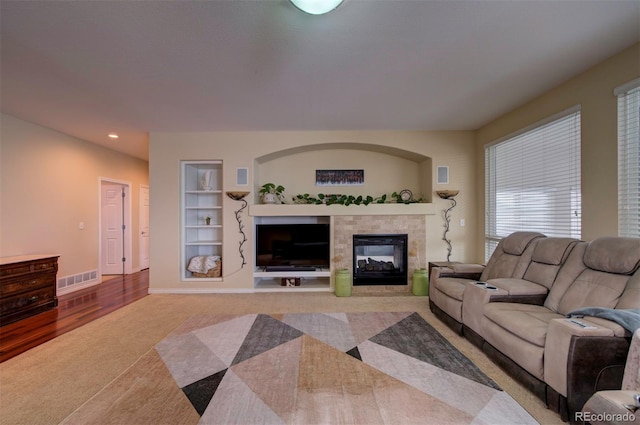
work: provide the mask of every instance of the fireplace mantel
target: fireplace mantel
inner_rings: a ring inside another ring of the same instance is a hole
[[[394,203],[386,203],[384,204],[354,205],[345,206],[341,205],[276,204],[255,204],[249,206],[249,215],[254,216],[355,216],[378,215],[435,215],[435,207],[433,203],[414,203],[410,204]]]

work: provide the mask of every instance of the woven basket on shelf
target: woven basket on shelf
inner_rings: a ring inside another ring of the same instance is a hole
[[[192,272],[192,276],[194,277],[201,278],[205,278],[220,277],[221,275],[221,263],[220,261],[216,261],[216,265],[213,269],[209,269],[207,273],[202,273]]]

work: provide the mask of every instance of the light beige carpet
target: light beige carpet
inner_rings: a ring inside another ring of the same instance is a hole
[[[184,395],[169,373],[156,373],[157,385],[167,389],[153,394],[146,392],[135,374],[137,364],[147,364],[149,369],[166,370],[166,366],[154,347],[193,315],[203,315],[269,313],[405,311],[416,311],[542,424],[563,424],[556,414],[547,410],[537,398],[522,388],[488,360],[481,352],[440,323],[428,310],[428,300],[424,297],[402,296],[356,296],[348,298],[338,298],[328,293],[261,293],[257,294],[194,295],[152,295],[92,323],[62,336],[0,365],[0,404],[2,424],[57,424],[68,418],[67,423],[87,423],[75,420],[72,413],[82,406],[82,412],[87,413],[90,399],[119,407],[110,411],[118,413],[109,418],[104,417],[94,423],[121,423],[128,410],[142,412],[137,418],[148,418],[147,423],[175,423],[175,417],[181,417],[182,423],[195,424],[201,419],[191,405],[171,401],[184,399]],[[163,409],[171,410],[171,419],[163,422]],[[124,387],[118,388],[117,382],[128,382]]]

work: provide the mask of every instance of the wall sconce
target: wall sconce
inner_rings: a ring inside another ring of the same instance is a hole
[[[459,190],[442,190],[436,192],[440,198],[452,201],[452,205],[444,211],[444,218],[445,222],[444,227],[445,229],[442,240],[446,242],[448,246],[447,262],[449,262],[452,250],[452,246],[451,241],[447,238],[447,234],[450,228],[450,222],[451,218],[450,215],[451,211],[456,205],[455,196],[459,195]]]
[[[242,211],[246,208],[248,204],[244,198],[251,192],[226,192],[226,195],[230,198],[237,201],[241,201],[243,204],[241,208],[235,212],[236,219],[238,223],[239,227],[239,232],[242,236],[242,239],[239,243],[239,253],[242,260],[241,268],[243,268],[246,262],[243,252],[243,245],[247,240],[246,236],[243,230],[244,226],[241,220],[241,215]]]

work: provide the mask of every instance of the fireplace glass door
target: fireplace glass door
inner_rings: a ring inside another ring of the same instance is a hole
[[[353,235],[353,267],[354,273],[353,285],[407,285],[407,234],[398,234],[390,235]]]

